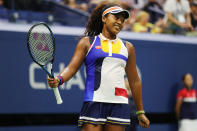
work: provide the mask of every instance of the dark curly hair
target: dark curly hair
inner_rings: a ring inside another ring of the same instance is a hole
[[[84,32],[85,36],[90,36],[92,37],[100,34],[101,33],[103,28],[102,15],[104,11],[105,10],[110,7],[116,6],[120,6],[120,5],[112,3],[106,2],[104,2],[100,4],[96,7],[95,8],[91,14],[90,18],[89,19],[88,23],[86,27],[85,34]]]

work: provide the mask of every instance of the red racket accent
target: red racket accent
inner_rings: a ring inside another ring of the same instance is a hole
[[[38,50],[42,50],[43,48],[43,46],[41,42],[39,44],[38,43],[36,47]]]
[[[50,51],[48,45],[46,45],[43,50],[44,51]]]
[[[38,38],[38,33],[33,33],[33,37],[36,41]]]
[[[45,36],[46,35],[42,34],[41,40],[45,40]]]

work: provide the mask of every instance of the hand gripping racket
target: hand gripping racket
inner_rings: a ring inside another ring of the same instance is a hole
[[[47,24],[43,23],[38,23],[34,25],[33,25],[28,32],[27,41],[27,45],[29,53],[34,62],[38,64],[47,74],[50,78],[54,78],[53,71],[53,65],[55,49],[55,39],[51,30]],[[54,93],[57,101],[57,104],[61,104],[63,102],[60,95],[58,88],[53,88]],[[46,67],[50,62],[51,66],[51,73],[49,73]]]

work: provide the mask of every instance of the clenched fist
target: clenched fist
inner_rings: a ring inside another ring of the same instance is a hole
[[[138,115],[139,125],[144,128],[149,128],[150,123],[149,119],[144,115],[146,114],[140,114]]]
[[[48,84],[51,88],[55,88],[58,87],[58,86],[60,82],[60,80],[56,77],[54,78],[48,78],[47,81],[48,79]]]

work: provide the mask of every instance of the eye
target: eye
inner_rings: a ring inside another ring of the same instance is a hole
[[[119,17],[119,15],[117,14],[113,14],[112,12],[112,16],[116,19],[120,18]]]
[[[121,17],[117,18],[121,20],[121,22],[124,22],[125,20],[121,15]]]
[[[118,15],[114,15],[116,20],[118,19]]]
[[[122,23],[123,22],[125,21],[125,20],[123,15],[119,14],[115,15],[116,20],[120,19]]]

